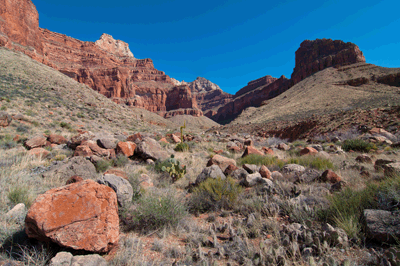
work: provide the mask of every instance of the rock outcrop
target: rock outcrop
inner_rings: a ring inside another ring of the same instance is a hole
[[[254,83],[250,82],[249,84],[266,84],[253,90],[245,89],[249,91],[245,94],[235,95],[233,100],[222,107],[218,109],[218,113],[211,117],[213,120],[223,124],[228,123],[238,116],[243,110],[249,107],[257,107],[261,106],[263,102],[276,96],[285,91],[289,88],[290,81],[284,76],[282,76],[269,84],[270,78],[268,82],[265,80],[255,81]]]
[[[195,97],[199,106],[202,111],[206,111],[211,109],[215,109],[231,101],[233,96],[233,95],[222,91],[219,86],[210,81],[206,79],[201,77],[197,77],[197,79],[192,82],[187,83],[192,93]]]
[[[243,110],[249,107],[258,107],[264,104],[266,100],[273,98],[287,90],[297,83],[313,74],[326,68],[334,66],[337,67],[366,61],[358,46],[352,43],[345,43],[340,40],[322,39],[318,39],[313,41],[307,40],[301,43],[300,47],[296,52],[295,67],[290,80],[283,76],[278,79],[268,76],[249,82],[248,85],[238,91],[230,102],[219,108],[217,113],[206,112],[206,115],[218,122],[224,124],[228,123],[238,116]],[[393,75],[379,81],[388,84],[398,85],[400,77]],[[354,86],[367,81],[363,80],[353,80],[350,85]]]
[[[177,108],[197,108],[196,98],[190,94],[190,89],[182,91],[181,86],[175,87],[176,83],[162,71],[155,69],[151,59],[136,59],[131,52],[127,43],[115,39],[110,35],[104,34],[95,42],[86,42],[75,39],[62,34],[39,28],[39,17],[36,8],[30,0],[0,0],[0,45],[23,52],[34,59],[51,67],[78,81],[87,85],[117,103],[124,104],[129,106],[143,108],[153,112],[163,112],[173,110],[182,97],[184,101]]]
[[[293,85],[296,84],[302,80],[315,73],[326,68],[334,66],[341,66],[366,61],[361,50],[360,50],[358,46],[350,42],[346,43],[340,40],[322,39],[317,39],[313,41],[307,39],[300,44],[300,48],[295,53],[295,67],[292,74],[291,79]]]

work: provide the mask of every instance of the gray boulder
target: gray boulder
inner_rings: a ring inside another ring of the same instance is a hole
[[[26,215],[27,211],[26,207],[24,203],[20,203],[15,206],[9,211],[5,214],[6,219],[15,220],[15,221],[23,223]]]
[[[116,192],[117,196],[118,203],[120,207],[127,207],[132,201],[133,193],[133,189],[129,181],[119,176],[117,176],[113,174],[105,174],[100,178],[96,181],[100,184],[106,185],[110,187]]]
[[[368,237],[380,243],[389,243],[387,244],[395,243],[400,237],[400,214],[388,211],[382,210],[367,209],[363,211],[367,230]]]
[[[301,173],[305,171],[305,167],[297,164],[289,164],[285,165],[282,169],[282,172],[285,173]]]
[[[262,178],[260,173],[257,172],[252,174],[247,175],[245,179],[243,180],[243,184],[248,187],[252,187],[256,185],[262,181]]]
[[[394,162],[396,163],[392,163],[384,165],[383,164],[384,171],[384,175],[389,177],[392,176],[396,175],[400,175],[400,162]]]
[[[49,266],[106,266],[107,262],[104,258],[97,254],[73,256],[71,253],[67,252],[59,252],[56,256],[51,259]]]
[[[97,145],[102,148],[107,149],[115,149],[117,141],[115,139],[107,138],[100,138],[98,139],[97,140]]]
[[[258,172],[260,168],[259,166],[252,164],[244,164],[243,167],[249,174],[252,174]]]
[[[239,180],[245,179],[249,173],[244,169],[242,168],[241,168],[234,170],[231,174],[232,178]]]
[[[98,175],[95,166],[89,161],[83,157],[79,156],[78,157],[74,157],[67,161],[58,162],[50,167],[50,169],[42,174],[42,178],[48,178],[52,177],[57,176],[63,180],[66,180],[75,175],[82,177],[84,179],[96,179]]]
[[[204,168],[202,172],[198,175],[196,179],[195,184],[198,184],[204,181],[208,178],[218,179],[216,178],[226,179],[226,177],[218,165],[212,165],[212,166]]]
[[[169,155],[161,146],[157,141],[151,138],[146,137],[140,142],[139,142],[136,148],[135,153],[143,159],[145,160],[150,159],[155,160],[153,161],[160,160],[162,161],[167,159],[170,157]]]

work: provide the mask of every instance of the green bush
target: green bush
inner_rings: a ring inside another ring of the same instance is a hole
[[[282,168],[284,166],[284,162],[282,160],[275,158],[277,157],[259,155],[257,154],[251,154],[239,159],[238,160],[238,164],[241,165],[246,164],[250,164],[270,166],[277,166],[280,168]]]
[[[323,158],[316,156],[311,156],[307,155],[309,156],[305,156],[290,158],[287,163],[290,164],[298,164],[307,167],[309,167],[320,170],[335,169],[335,168],[332,162],[328,159]]]
[[[95,165],[97,172],[102,173],[106,171],[106,170],[112,166],[112,162],[107,160],[101,160],[97,161]]]
[[[28,188],[19,186],[14,186],[9,190],[8,195],[7,194],[9,200],[15,205],[19,203],[24,203],[27,208],[29,208],[31,205],[33,200],[29,194],[29,192]]]
[[[122,154],[118,154],[112,161],[112,164],[117,167],[122,167],[126,165],[129,161],[129,158]]]
[[[154,191],[147,193],[140,198],[137,202],[137,208],[133,211],[134,223],[134,227],[142,229],[148,229],[152,230],[166,228],[166,227],[175,226],[187,215],[187,211],[182,199],[176,196],[176,192],[170,190],[158,192]]]
[[[60,126],[63,128],[65,128],[69,130],[73,129],[72,128],[72,125],[70,123],[64,122],[60,122]]]
[[[350,151],[350,150],[362,152],[368,152],[372,149],[375,148],[373,144],[363,140],[359,139],[348,139],[350,140],[345,140],[342,144],[342,149],[345,151]]]
[[[178,143],[175,148],[174,150],[178,152],[185,152],[189,151],[189,145],[187,143],[181,142],[182,143]]]
[[[191,212],[202,212],[218,210],[223,209],[232,209],[234,206],[240,193],[242,192],[242,187],[238,184],[231,178],[229,177],[225,179],[217,178],[218,179],[209,178],[205,181],[199,184],[199,186],[194,189],[189,203],[189,208]]]
[[[13,140],[11,136],[10,135],[6,135],[4,136],[0,136],[0,148],[5,149],[10,149],[15,147],[16,146],[16,142],[14,141]]]

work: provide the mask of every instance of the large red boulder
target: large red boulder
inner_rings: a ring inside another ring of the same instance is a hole
[[[301,156],[306,155],[315,155],[319,152],[317,150],[311,147],[307,147],[303,149],[300,152],[300,154]]]
[[[116,149],[117,154],[122,154],[126,156],[127,157],[133,156],[136,148],[136,144],[134,142],[128,141],[126,142],[118,142]]]
[[[250,154],[254,154],[263,155],[265,154],[261,151],[260,151],[252,146],[247,146],[242,156],[242,158]]]
[[[50,134],[48,138],[48,141],[53,144],[66,144],[67,142],[67,138],[66,140],[63,136],[55,134]]]
[[[339,175],[334,172],[330,170],[326,170],[321,176],[320,178],[322,182],[326,182],[335,183],[340,182],[342,179]]]
[[[34,136],[25,142],[25,147],[26,145],[27,149],[31,149],[41,147],[46,146],[47,142],[45,137],[41,136]]]
[[[92,252],[108,252],[112,247],[118,243],[119,235],[119,223],[117,199],[116,193],[109,187],[99,184],[92,180],[86,180],[81,182],[71,184],[63,187],[52,189],[37,197],[37,198],[29,210],[25,220],[27,235],[31,238],[35,238],[41,241],[52,241],[64,247]]]

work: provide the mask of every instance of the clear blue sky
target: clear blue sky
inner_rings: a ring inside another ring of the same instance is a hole
[[[321,38],[339,39],[357,44],[364,53],[367,62],[388,67],[400,67],[400,0],[365,0],[361,1],[345,0],[306,0],[262,1],[244,0],[212,1],[208,0],[198,1],[179,0],[163,1],[156,0],[126,1],[119,0],[109,1],[98,0],[94,1],[76,0],[61,1],[47,0],[32,0],[38,9],[40,27],[68,35],[83,41],[97,41],[103,32],[128,43],[132,52],[136,58],[151,58],[156,68],[179,80],[192,81],[199,76],[206,78],[217,84],[225,91],[233,94],[252,80],[268,75],[279,77],[284,74],[289,79],[294,67],[295,52],[303,40]]]

